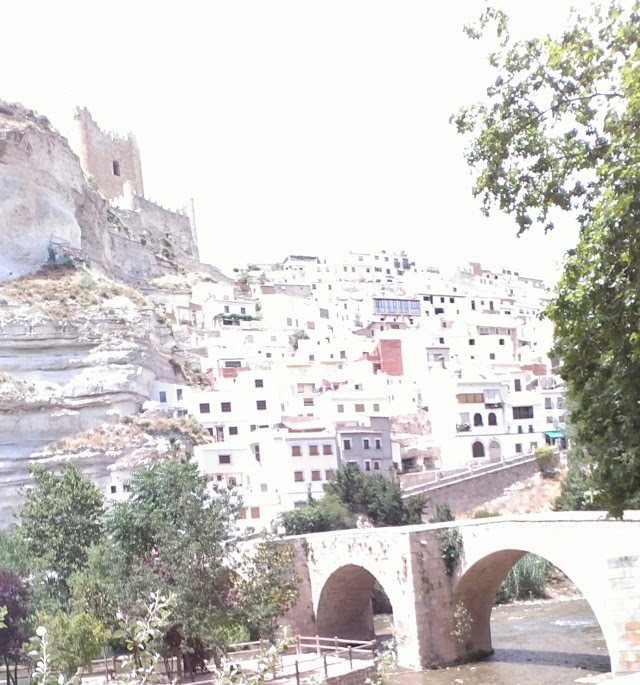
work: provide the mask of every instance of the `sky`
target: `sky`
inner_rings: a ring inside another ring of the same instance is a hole
[[[467,39],[462,26],[478,17],[484,5],[480,0],[459,0],[453,3],[420,0],[244,0],[167,2],[163,0],[23,0],[2,7],[0,99],[19,101],[49,117],[58,130],[69,131],[75,105],[87,106],[102,129],[135,133],[141,152],[146,196],[166,206],[178,207],[194,197],[201,258],[226,270],[251,262],[281,261],[287,254],[325,254],[340,249],[404,249],[422,263],[449,265],[475,260],[492,266],[511,265],[533,275],[549,276],[576,239],[577,229],[569,217],[547,236],[538,228],[518,240],[513,222],[499,213],[486,220],[471,193],[472,177],[463,157],[464,143],[448,120],[459,106],[481,99],[492,75],[486,63],[487,46]],[[567,21],[570,5],[586,6],[582,0],[503,0],[495,3],[508,11],[516,36],[560,31]]]

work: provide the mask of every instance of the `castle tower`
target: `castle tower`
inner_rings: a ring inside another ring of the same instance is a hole
[[[81,165],[86,175],[93,177],[99,189],[109,200],[124,195],[124,183],[129,183],[137,196],[144,196],[141,161],[136,139],[131,133],[124,137],[101,130],[86,108],[77,108],[74,115],[76,146],[76,152],[80,159]]]

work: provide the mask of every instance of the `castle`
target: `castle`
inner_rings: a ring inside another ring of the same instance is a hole
[[[78,156],[84,173],[94,181],[100,191],[113,205],[126,213],[123,219],[126,224],[152,225],[165,235],[163,239],[177,242],[180,249],[185,255],[197,260],[198,252],[193,199],[187,208],[173,211],[145,198],[140,152],[134,135],[130,133],[125,137],[100,129],[87,108],[76,108],[74,116],[74,133],[71,145]],[[130,213],[138,213],[140,221]]]

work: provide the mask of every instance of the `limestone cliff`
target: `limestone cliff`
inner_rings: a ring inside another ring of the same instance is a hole
[[[174,342],[169,328],[158,321],[152,304],[136,290],[71,266],[52,265],[33,274],[0,284],[0,478],[3,506],[8,505],[7,493],[26,478],[26,464],[49,443],[138,412],[150,396],[152,383],[157,379],[176,380],[172,358]]]
[[[28,463],[43,463],[53,466],[65,459],[74,460],[99,483],[108,477],[113,464],[149,457],[163,450],[157,438],[120,426],[121,419],[140,413],[156,380],[197,383],[203,380],[194,351],[187,351],[189,341],[175,338],[169,323],[151,299],[162,289],[162,279],[230,281],[214,267],[198,263],[188,218],[140,198],[126,207],[113,207],[83,171],[67,140],[54,130],[47,119],[19,105],[0,102],[0,526],[6,525],[18,501],[18,488],[26,482]],[[118,447],[96,449],[96,434],[91,431],[105,431],[117,441],[130,440]]]
[[[0,281],[29,273],[50,260],[52,242],[64,253],[65,248],[84,257],[94,270],[144,289],[149,281],[159,276],[200,269],[221,282],[233,282],[213,266],[200,264],[196,259],[188,217],[169,211],[140,197],[128,208],[111,206],[92,180],[85,177],[78,158],[65,138],[54,130],[47,119],[20,105],[0,101]]]

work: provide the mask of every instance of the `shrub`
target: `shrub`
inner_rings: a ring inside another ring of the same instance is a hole
[[[496,604],[508,603],[513,601],[546,597],[547,576],[550,566],[549,562],[542,558],[532,554],[527,554],[514,565],[505,578],[498,591],[496,598]]]
[[[479,509],[474,512],[473,517],[475,519],[480,519],[500,516],[500,514],[496,512],[492,512],[484,509]]]

